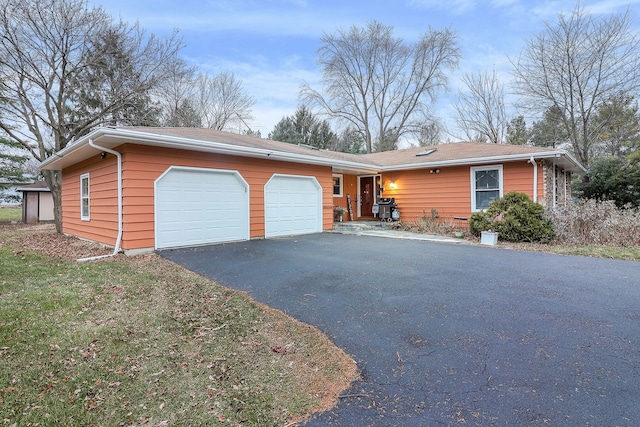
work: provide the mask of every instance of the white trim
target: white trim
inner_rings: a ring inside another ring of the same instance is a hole
[[[376,186],[376,178],[379,177],[381,178],[381,174],[372,174],[370,175],[359,175],[357,182],[357,193],[356,197],[357,205],[357,216],[362,218],[362,212],[361,207],[362,203],[361,194],[361,178],[372,178],[373,186],[372,191],[373,201],[372,205],[378,203],[379,199],[378,192]]]
[[[498,179],[499,180],[498,184],[499,198],[503,197],[503,164],[498,164],[496,165],[490,165],[475,167],[470,167],[470,181],[471,203],[471,211],[474,212],[482,211],[484,209],[476,209],[476,194],[477,190],[475,186],[475,172],[479,171],[494,170],[498,170],[499,174]]]
[[[244,146],[225,143],[199,140],[191,138],[170,136],[123,129],[117,129],[104,127],[97,129],[77,142],[66,147],[41,163],[41,169],[62,169],[85,158],[83,151],[88,143],[88,139],[109,138],[101,144],[112,148],[125,142],[162,147],[258,158],[264,158],[308,164],[331,166],[335,168],[348,170],[354,173],[377,173],[402,170],[503,162],[522,160],[526,161],[532,156],[541,159],[559,158],[579,172],[586,172],[586,169],[565,150],[554,150],[494,156],[477,157],[464,159],[456,159],[433,162],[383,166],[364,158],[360,161],[344,160],[311,154],[294,153],[285,151]],[[77,158],[73,158],[72,154],[77,154]]]
[[[283,161],[324,166],[341,167],[351,170],[362,171],[376,171],[377,167],[366,162],[358,162],[318,156],[313,154],[303,154],[264,148],[251,147],[220,142],[199,140],[191,138],[179,137],[135,131],[125,129],[99,128],[87,136],[95,140],[102,138],[110,138],[109,143],[114,147],[128,142],[136,144],[158,147],[188,150],[203,152]],[[43,169],[62,169],[77,162],[71,161],[68,165],[65,158],[77,152],[81,155],[83,150],[87,145],[86,137],[79,141],[66,147],[44,161],[39,165]],[[101,143],[106,146],[106,141]],[[55,163],[61,163],[58,167]]]
[[[503,155],[467,158],[465,159],[454,159],[421,163],[404,164],[392,166],[379,166],[380,172],[420,169],[425,169],[438,167],[471,165],[476,164],[485,164],[499,162],[509,162],[521,160],[528,161],[531,156],[542,159],[556,159],[564,157],[574,166],[582,172],[587,172],[566,150],[556,150],[554,151],[546,151],[531,153],[523,153]]]
[[[246,227],[246,233],[241,238],[245,240],[250,240],[250,220],[251,216],[250,207],[250,187],[248,183],[238,171],[233,170],[206,168],[178,166],[169,166],[154,182],[154,249],[166,249],[170,247],[158,248],[158,234],[157,219],[158,215],[157,190],[158,182],[169,173],[172,171],[177,170],[200,172],[222,173],[235,175],[243,185],[247,194],[246,201],[247,222]],[[201,245],[205,245],[209,243],[204,243]],[[186,245],[190,247],[195,245]]]
[[[334,185],[332,185],[332,191],[333,197],[343,197],[344,192],[343,187],[344,189],[344,178],[343,174],[336,173],[332,173],[332,178],[336,178],[336,177],[340,179],[340,183],[339,185],[340,189],[339,194],[335,194],[333,189]]]
[[[83,221],[90,221],[90,214],[91,210],[90,208],[91,204],[90,199],[90,173],[85,173],[80,176],[80,219]],[[86,178],[86,193],[87,191],[86,197],[83,193],[83,183]],[[84,209],[84,202],[85,198],[87,201],[87,212],[85,216]]]

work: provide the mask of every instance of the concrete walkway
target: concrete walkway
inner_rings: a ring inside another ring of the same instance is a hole
[[[472,243],[462,238],[458,238],[432,234],[418,233],[400,230],[392,228],[392,223],[388,223],[377,221],[347,221],[349,222],[334,223],[334,229],[327,232],[334,233],[356,235],[363,236],[380,237],[409,240],[428,241],[461,244],[469,244]]]

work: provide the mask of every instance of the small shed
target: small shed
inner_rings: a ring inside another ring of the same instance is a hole
[[[22,192],[22,221],[25,223],[35,223],[43,221],[54,221],[54,209],[53,196],[45,181],[36,181],[35,183],[19,187],[15,190]]]

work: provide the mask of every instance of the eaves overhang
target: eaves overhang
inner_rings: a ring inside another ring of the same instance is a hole
[[[555,160],[556,164],[562,167],[568,171],[579,173],[585,173],[586,169],[565,150],[557,150],[553,151],[546,151],[493,156],[489,156],[435,161],[395,165],[380,166],[381,171],[384,172],[443,167],[499,163],[503,162],[524,161],[528,161],[532,158],[536,160],[544,159]]]
[[[89,145],[89,141],[99,142],[100,146],[113,150],[120,145],[127,143],[167,148],[274,160],[332,167],[334,172],[365,175],[384,172],[477,164],[487,164],[514,161],[527,161],[531,159],[551,159],[559,166],[570,172],[585,173],[586,169],[568,153],[564,150],[553,150],[503,155],[476,157],[387,165],[382,162],[376,162],[363,158],[361,162],[337,158],[325,152],[326,155],[314,155],[311,149],[309,154],[266,148],[262,148],[176,136],[127,129],[103,127],[99,128],[45,160],[40,166],[45,170],[61,170],[98,154],[99,150]]]
[[[45,170],[60,170],[93,156],[99,151],[89,145],[90,140],[99,141],[101,146],[112,149],[125,143],[202,152],[256,158],[334,167],[361,173],[367,173],[377,168],[369,164],[319,156],[288,152],[284,151],[251,147],[172,136],[162,135],[124,129],[108,128],[100,128],[83,137],[77,142],[66,147],[41,163],[41,168]]]

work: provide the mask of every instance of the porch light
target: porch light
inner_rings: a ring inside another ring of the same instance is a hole
[[[389,186],[391,189],[395,189],[396,187],[395,181],[391,181],[389,182]]]

